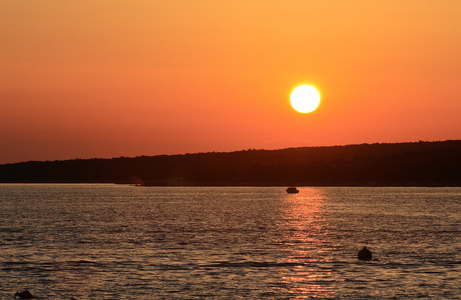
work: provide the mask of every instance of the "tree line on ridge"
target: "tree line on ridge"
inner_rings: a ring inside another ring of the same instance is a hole
[[[121,157],[109,159],[80,159],[57,161],[32,161],[20,163],[0,165],[0,182],[41,182],[64,183],[75,182],[98,183],[120,183],[161,186],[165,185],[230,186],[344,186],[461,186],[461,140],[450,141],[384,144],[368,144],[322,147],[305,147],[274,150],[247,150],[231,152],[216,152],[175,155],[167,155],[130,157]]]

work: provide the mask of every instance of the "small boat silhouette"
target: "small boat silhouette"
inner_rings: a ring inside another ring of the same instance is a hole
[[[286,189],[286,192],[289,193],[299,193],[299,190],[295,187],[290,187]]]

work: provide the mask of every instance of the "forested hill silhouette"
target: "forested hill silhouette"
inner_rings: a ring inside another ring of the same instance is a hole
[[[393,186],[461,186],[461,140],[448,140],[450,141],[385,144],[367,144],[325,147],[307,147],[276,150],[248,150],[224,153],[204,153],[177,155],[143,156],[131,158],[123,157],[108,159],[82,159],[40,162],[34,161],[20,163],[0,165],[0,182],[47,182],[126,183],[146,185],[189,185],[226,186],[230,185],[245,186],[330,185]]]

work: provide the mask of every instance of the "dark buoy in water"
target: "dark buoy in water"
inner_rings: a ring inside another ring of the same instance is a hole
[[[365,245],[358,253],[358,259],[361,260],[372,260],[372,254],[370,250],[369,251]]]
[[[19,299],[34,299],[36,298],[30,291],[26,290],[22,292],[16,292],[14,296],[15,300],[18,295]]]

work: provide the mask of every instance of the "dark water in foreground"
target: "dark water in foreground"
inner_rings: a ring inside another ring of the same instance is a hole
[[[397,299],[431,298],[442,299],[461,299],[461,188],[300,188],[300,194],[286,194],[283,188],[136,187],[112,185],[12,185],[2,184],[0,190],[0,299],[12,299],[15,292],[27,289],[43,299],[300,299],[308,298]],[[372,262],[357,262],[356,252],[366,244],[375,255]]]

